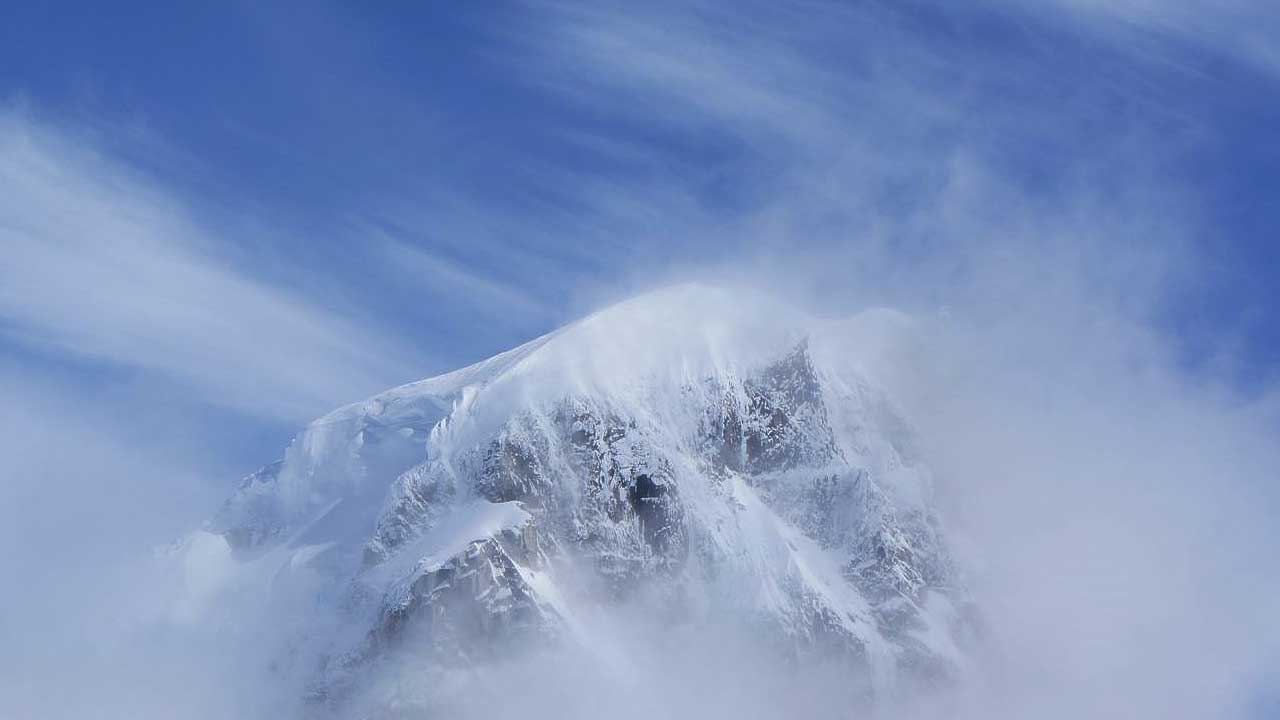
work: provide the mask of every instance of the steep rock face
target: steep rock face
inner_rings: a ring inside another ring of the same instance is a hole
[[[384,599],[372,637],[374,650],[404,642],[407,635],[417,635],[431,644],[434,651],[471,654],[483,648],[477,640],[491,641],[544,631],[554,623],[554,617],[536,601],[535,592],[521,573],[520,568],[536,568],[540,563],[536,542],[536,531],[530,524],[519,528],[503,530],[491,537],[471,542],[460,552],[436,567],[424,568],[409,581],[399,585]]]
[[[929,472],[916,455],[912,433],[880,389],[843,365],[821,335],[748,331],[730,353],[700,353],[699,335],[622,370],[577,362],[620,334],[658,313],[651,298],[591,318],[474,367],[396,390],[319,420],[300,436],[283,460],[249,477],[212,524],[243,555],[278,547],[308,548],[307,564],[321,568],[356,637],[335,642],[313,684],[314,700],[334,706],[399,653],[413,652],[434,668],[480,665],[523,648],[591,646],[580,619],[600,608],[631,608],[638,597],[650,597],[677,623],[734,622],[774,641],[782,658],[842,657],[882,695],[903,681],[942,682],[963,663],[966,603],[931,496]],[[700,289],[692,299],[710,301]]]

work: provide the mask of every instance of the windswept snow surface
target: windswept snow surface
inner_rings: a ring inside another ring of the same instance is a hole
[[[771,686],[830,672],[842,696],[814,706],[837,717],[863,705],[885,707],[917,687],[944,687],[960,673],[973,638],[972,612],[948,550],[944,521],[933,505],[931,474],[919,456],[914,433],[887,390],[912,338],[912,319],[883,309],[840,320],[811,318],[773,301],[723,289],[683,284],[620,303],[484,362],[395,389],[325,415],[300,432],[280,461],[255,472],[181,553],[216,570],[217,583],[303,594],[316,616],[308,642],[284,643],[300,714],[393,717],[435,711],[447,717],[506,707],[478,689],[500,687],[510,701],[552,681],[555,668],[596,690],[615,682],[621,697],[652,677],[673,686],[716,685],[710,667],[732,667],[734,653],[749,652]],[[655,712],[682,715],[688,694],[644,692],[631,699]],[[563,705],[565,716],[591,715],[600,709],[582,701]],[[671,677],[688,657],[707,657],[707,662]]]

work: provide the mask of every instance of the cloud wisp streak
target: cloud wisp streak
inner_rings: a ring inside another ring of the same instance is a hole
[[[323,299],[292,293],[236,266],[224,240],[203,226],[187,203],[138,171],[100,152],[80,138],[41,123],[27,113],[7,108],[0,116],[0,183],[7,189],[0,203],[0,232],[6,251],[0,262],[0,313],[7,336],[37,349],[152,372],[192,389],[206,401],[269,418],[299,421],[332,405],[416,376],[409,351],[379,324],[326,307]]]

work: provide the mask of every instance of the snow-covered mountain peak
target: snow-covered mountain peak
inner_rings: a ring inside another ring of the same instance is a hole
[[[911,320],[884,310],[840,320],[813,318],[772,300],[719,288],[683,284],[620,303],[484,362],[392,390],[325,416],[305,428],[280,460],[249,477],[209,526],[243,562],[286,562],[290,571],[317,575],[347,628],[364,628],[331,644],[309,681],[314,701],[337,707],[373,691],[381,668],[408,653],[422,666],[422,704],[449,703],[438,690],[443,671],[462,656],[479,667],[515,649],[597,652],[590,627],[612,626],[635,602],[656,603],[682,627],[729,624],[787,657],[837,659],[867,696],[883,696],[904,682],[940,682],[963,665],[965,603],[914,434],[875,378],[910,334]]]

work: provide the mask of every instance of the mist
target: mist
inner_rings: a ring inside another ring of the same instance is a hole
[[[1222,19],[1197,32],[1188,3],[1168,12],[1131,3],[1125,25],[1087,3],[1060,3],[1044,18],[1017,2],[947,15],[944,33],[889,8],[815,5],[803,13],[753,4],[732,16],[713,7],[599,10],[554,3],[476,32],[477,53],[508,81],[562,113],[534,139],[593,163],[563,163],[531,142],[484,151],[458,181],[389,172],[363,180],[376,189],[329,218],[342,248],[332,266],[258,244],[307,247],[310,229],[234,194],[214,203],[175,178],[198,174],[202,162],[117,124],[60,118],[19,97],[0,113],[0,228],[0,396],[0,563],[9,571],[0,603],[0,716],[55,718],[309,717],[322,711],[306,701],[330,639],[359,631],[344,625],[341,593],[308,567],[287,575],[231,553],[201,528],[245,474],[278,458],[293,432],[334,406],[487,357],[634,294],[692,281],[741,297],[762,325],[815,316],[860,372],[881,387],[916,433],[981,631],[957,683],[877,700],[863,668],[791,659],[741,617],[701,623],[668,615],[661,599],[642,596],[582,619],[589,642],[543,648],[427,681],[412,648],[384,659],[351,708],[389,696],[447,689],[439,717],[550,717],[1259,718],[1274,715],[1280,693],[1279,534],[1280,401],[1274,367],[1249,349],[1251,332],[1273,321],[1265,299],[1226,292],[1236,280],[1213,201],[1192,172],[1214,120],[1194,99],[1275,86],[1265,24]],[[903,319],[879,337],[843,338],[846,318],[888,308]],[[1017,26],[1017,64],[958,29]],[[643,323],[696,344],[700,330],[676,312]],[[624,361],[626,344],[604,336],[595,365]],[[1201,54],[1249,68],[1221,80]],[[1098,52],[1097,67],[1071,66],[1080,42]],[[1248,46],[1230,47],[1235,25],[1251,27]]]

